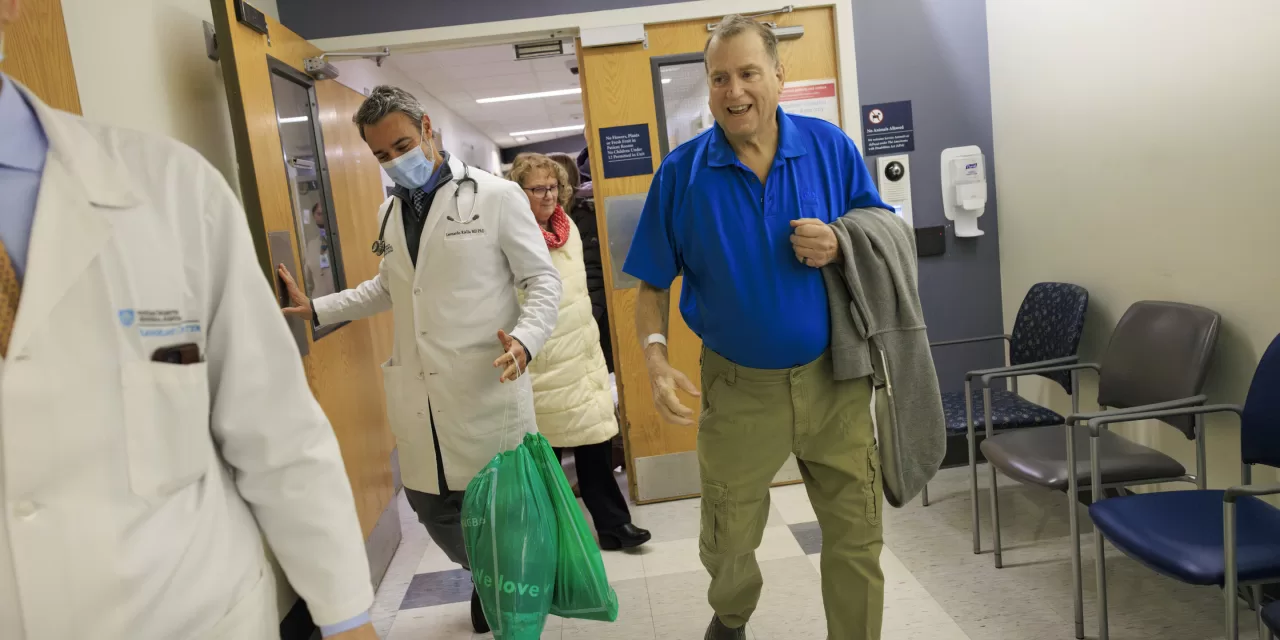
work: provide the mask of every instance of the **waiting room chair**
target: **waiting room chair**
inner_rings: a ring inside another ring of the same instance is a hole
[[[1276,601],[1266,606],[1262,610],[1262,615],[1263,623],[1267,631],[1266,640],[1277,640],[1280,636],[1280,601]]]
[[[993,390],[988,394],[972,391],[972,380],[982,374],[1073,363],[1078,360],[1078,349],[1084,327],[1089,297],[1087,290],[1076,285],[1064,283],[1039,283],[1032,286],[1021,303],[1012,334],[936,342],[931,347],[950,346],[1005,339],[1010,345],[1005,367],[966,373],[963,392],[943,393],[944,415],[949,436],[967,433],[973,542],[973,553],[980,553],[980,517],[978,505],[977,439],[973,417],[974,405],[984,414],[985,438],[993,433],[1010,429],[1063,424],[1065,418],[1051,410],[1022,398],[1017,392],[1017,377],[1010,377],[1006,390]],[[1075,399],[1075,390],[1070,387],[1071,375],[1066,371],[1043,376],[1061,385]],[[922,495],[922,505],[929,506],[927,484]]]
[[[1022,483],[1064,492],[1068,495],[1076,638],[1084,638],[1083,597],[1080,552],[1079,519],[1076,506],[1079,488],[1090,480],[1090,466],[1084,462],[1092,442],[1098,446],[1101,486],[1108,488],[1177,480],[1192,480],[1204,488],[1205,454],[1201,418],[1186,416],[1167,419],[1197,441],[1197,467],[1195,476],[1188,476],[1185,468],[1174,458],[1104,430],[1095,442],[1072,426],[1094,418],[1203,405],[1206,398],[1201,393],[1222,321],[1215,311],[1174,302],[1137,302],[1125,312],[1114,332],[1100,364],[1082,363],[1035,369],[990,373],[981,376],[984,393],[989,393],[992,380],[1013,376],[1067,372],[1073,377],[1073,388],[1078,388],[1076,378],[1081,370],[1091,369],[1099,373],[1098,403],[1104,410],[1090,414],[1074,413],[1066,419],[1066,425],[1017,430],[987,438],[980,446],[991,470],[990,491],[995,567],[1002,567],[997,471]]]
[[[1241,434],[1242,485],[1227,489],[1150,493],[1095,501],[1088,510],[1095,524],[1095,545],[1099,607],[1100,640],[1109,639],[1107,609],[1104,537],[1123,553],[1161,574],[1189,584],[1223,586],[1226,605],[1227,640],[1237,640],[1238,586],[1251,586],[1251,604],[1257,613],[1259,638],[1269,626],[1271,635],[1280,629],[1280,602],[1261,608],[1261,584],[1280,581],[1280,510],[1262,501],[1257,496],[1280,494],[1280,485],[1251,485],[1252,464],[1280,467],[1280,335],[1271,344],[1258,365],[1244,406],[1214,405],[1089,419],[1091,479],[1095,497],[1099,495],[1099,457],[1097,450],[1109,423],[1154,419],[1166,421],[1230,412],[1239,415]]]

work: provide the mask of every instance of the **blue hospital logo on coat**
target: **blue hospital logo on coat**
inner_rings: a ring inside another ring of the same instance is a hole
[[[133,309],[123,309],[118,312],[118,316],[121,323],[126,328],[130,327],[134,324],[136,317],[135,313]]]

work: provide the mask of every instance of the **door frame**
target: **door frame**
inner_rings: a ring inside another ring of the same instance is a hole
[[[576,38],[583,29],[639,24],[652,25],[710,18],[736,13],[747,14],[777,12],[786,0],[697,0],[689,2],[512,20],[311,40],[313,45],[325,51],[378,50],[387,46],[394,53],[416,53],[502,44],[512,44],[533,39],[561,38],[566,39]],[[842,126],[862,151],[861,108],[859,100],[854,35],[853,7],[851,0],[797,1],[790,4],[795,9],[832,8],[835,16],[838,86],[840,97]]]

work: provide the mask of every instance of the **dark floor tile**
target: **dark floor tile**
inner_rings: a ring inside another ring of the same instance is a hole
[[[822,544],[822,535],[818,522],[800,523],[788,526],[797,540],[805,555],[813,555],[821,552]]]
[[[456,570],[415,575],[410,583],[399,610],[422,608],[469,601],[473,589],[471,574],[465,570]]]

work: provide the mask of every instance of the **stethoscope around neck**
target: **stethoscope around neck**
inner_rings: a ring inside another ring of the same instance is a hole
[[[479,214],[474,212],[476,198],[478,197],[478,183],[469,174],[469,166],[464,162],[460,161],[463,167],[463,176],[455,182],[456,189],[452,197],[455,211],[453,216],[446,215],[446,220],[459,224],[468,225],[479,219]],[[385,256],[393,251],[394,247],[384,239],[385,231],[390,215],[392,206],[388,206],[381,223],[378,239],[372,243],[372,252],[379,257]],[[460,214],[458,200],[463,185],[469,183],[472,188],[472,202],[465,217]]]

